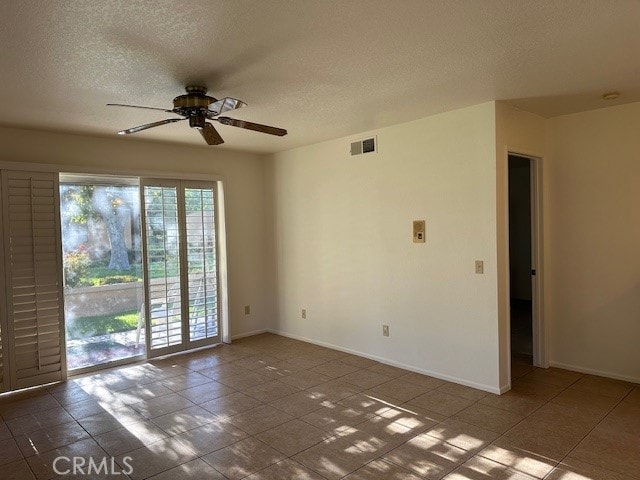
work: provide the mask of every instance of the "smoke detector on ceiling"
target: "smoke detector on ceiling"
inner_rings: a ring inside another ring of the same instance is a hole
[[[351,147],[350,152],[352,156],[364,154],[369,153],[377,153],[377,136],[372,137],[354,142],[351,143]]]
[[[617,99],[620,95],[620,93],[618,92],[610,92],[602,94],[602,98],[604,100],[613,100]]]

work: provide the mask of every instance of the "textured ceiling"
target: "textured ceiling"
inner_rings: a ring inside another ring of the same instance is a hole
[[[227,142],[222,148],[272,152],[364,131],[490,100],[506,100],[526,110],[550,116],[640,100],[640,3],[636,0],[506,0],[502,1],[458,0],[338,0],[122,1],[108,0],[80,1],[3,0],[0,5],[0,124],[36,128],[109,135],[120,129],[168,117],[164,113],[104,106],[108,101],[171,108],[171,98],[182,93],[186,84],[205,84],[214,97],[233,96],[250,104],[229,116],[287,128],[290,134],[282,139],[222,125],[218,129]],[[141,138],[202,144],[200,136],[181,122],[138,133]],[[614,89],[623,93],[617,101],[603,103],[599,95]]]

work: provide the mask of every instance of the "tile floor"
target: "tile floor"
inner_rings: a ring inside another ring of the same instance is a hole
[[[130,464],[134,470],[128,475],[110,476],[110,462],[99,474],[83,475],[84,470],[58,478],[102,478],[172,480],[188,479],[313,480],[344,478],[350,480],[487,479],[611,480],[640,478],[640,386],[556,369],[543,370],[524,365],[514,365],[513,391],[497,396],[314,345],[266,334],[196,353],[121,368],[78,378],[47,388],[0,397],[0,479],[57,479],[51,465],[59,456],[115,460],[113,471],[120,472]],[[62,463],[60,469],[70,468],[70,463]]]

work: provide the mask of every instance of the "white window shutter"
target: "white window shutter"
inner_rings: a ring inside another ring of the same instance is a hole
[[[3,206],[5,279],[7,332],[3,332],[3,358],[9,357],[10,389],[18,389],[61,380],[65,377],[64,324],[63,307],[62,264],[60,241],[60,227],[58,177],[57,173],[39,172],[2,171],[2,198]]]

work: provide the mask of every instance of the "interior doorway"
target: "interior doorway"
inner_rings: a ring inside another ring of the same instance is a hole
[[[511,349],[512,363],[533,364],[533,326],[532,283],[532,232],[531,159],[511,154],[509,154],[509,243],[510,301]]]
[[[540,200],[541,184],[541,159],[520,154],[508,153],[508,166],[509,254],[510,302],[510,346],[512,373],[515,368],[522,371],[525,366],[534,366],[547,367],[546,346],[542,313],[542,293],[540,264],[541,254],[541,204]],[[523,367],[519,369],[515,365]]]

